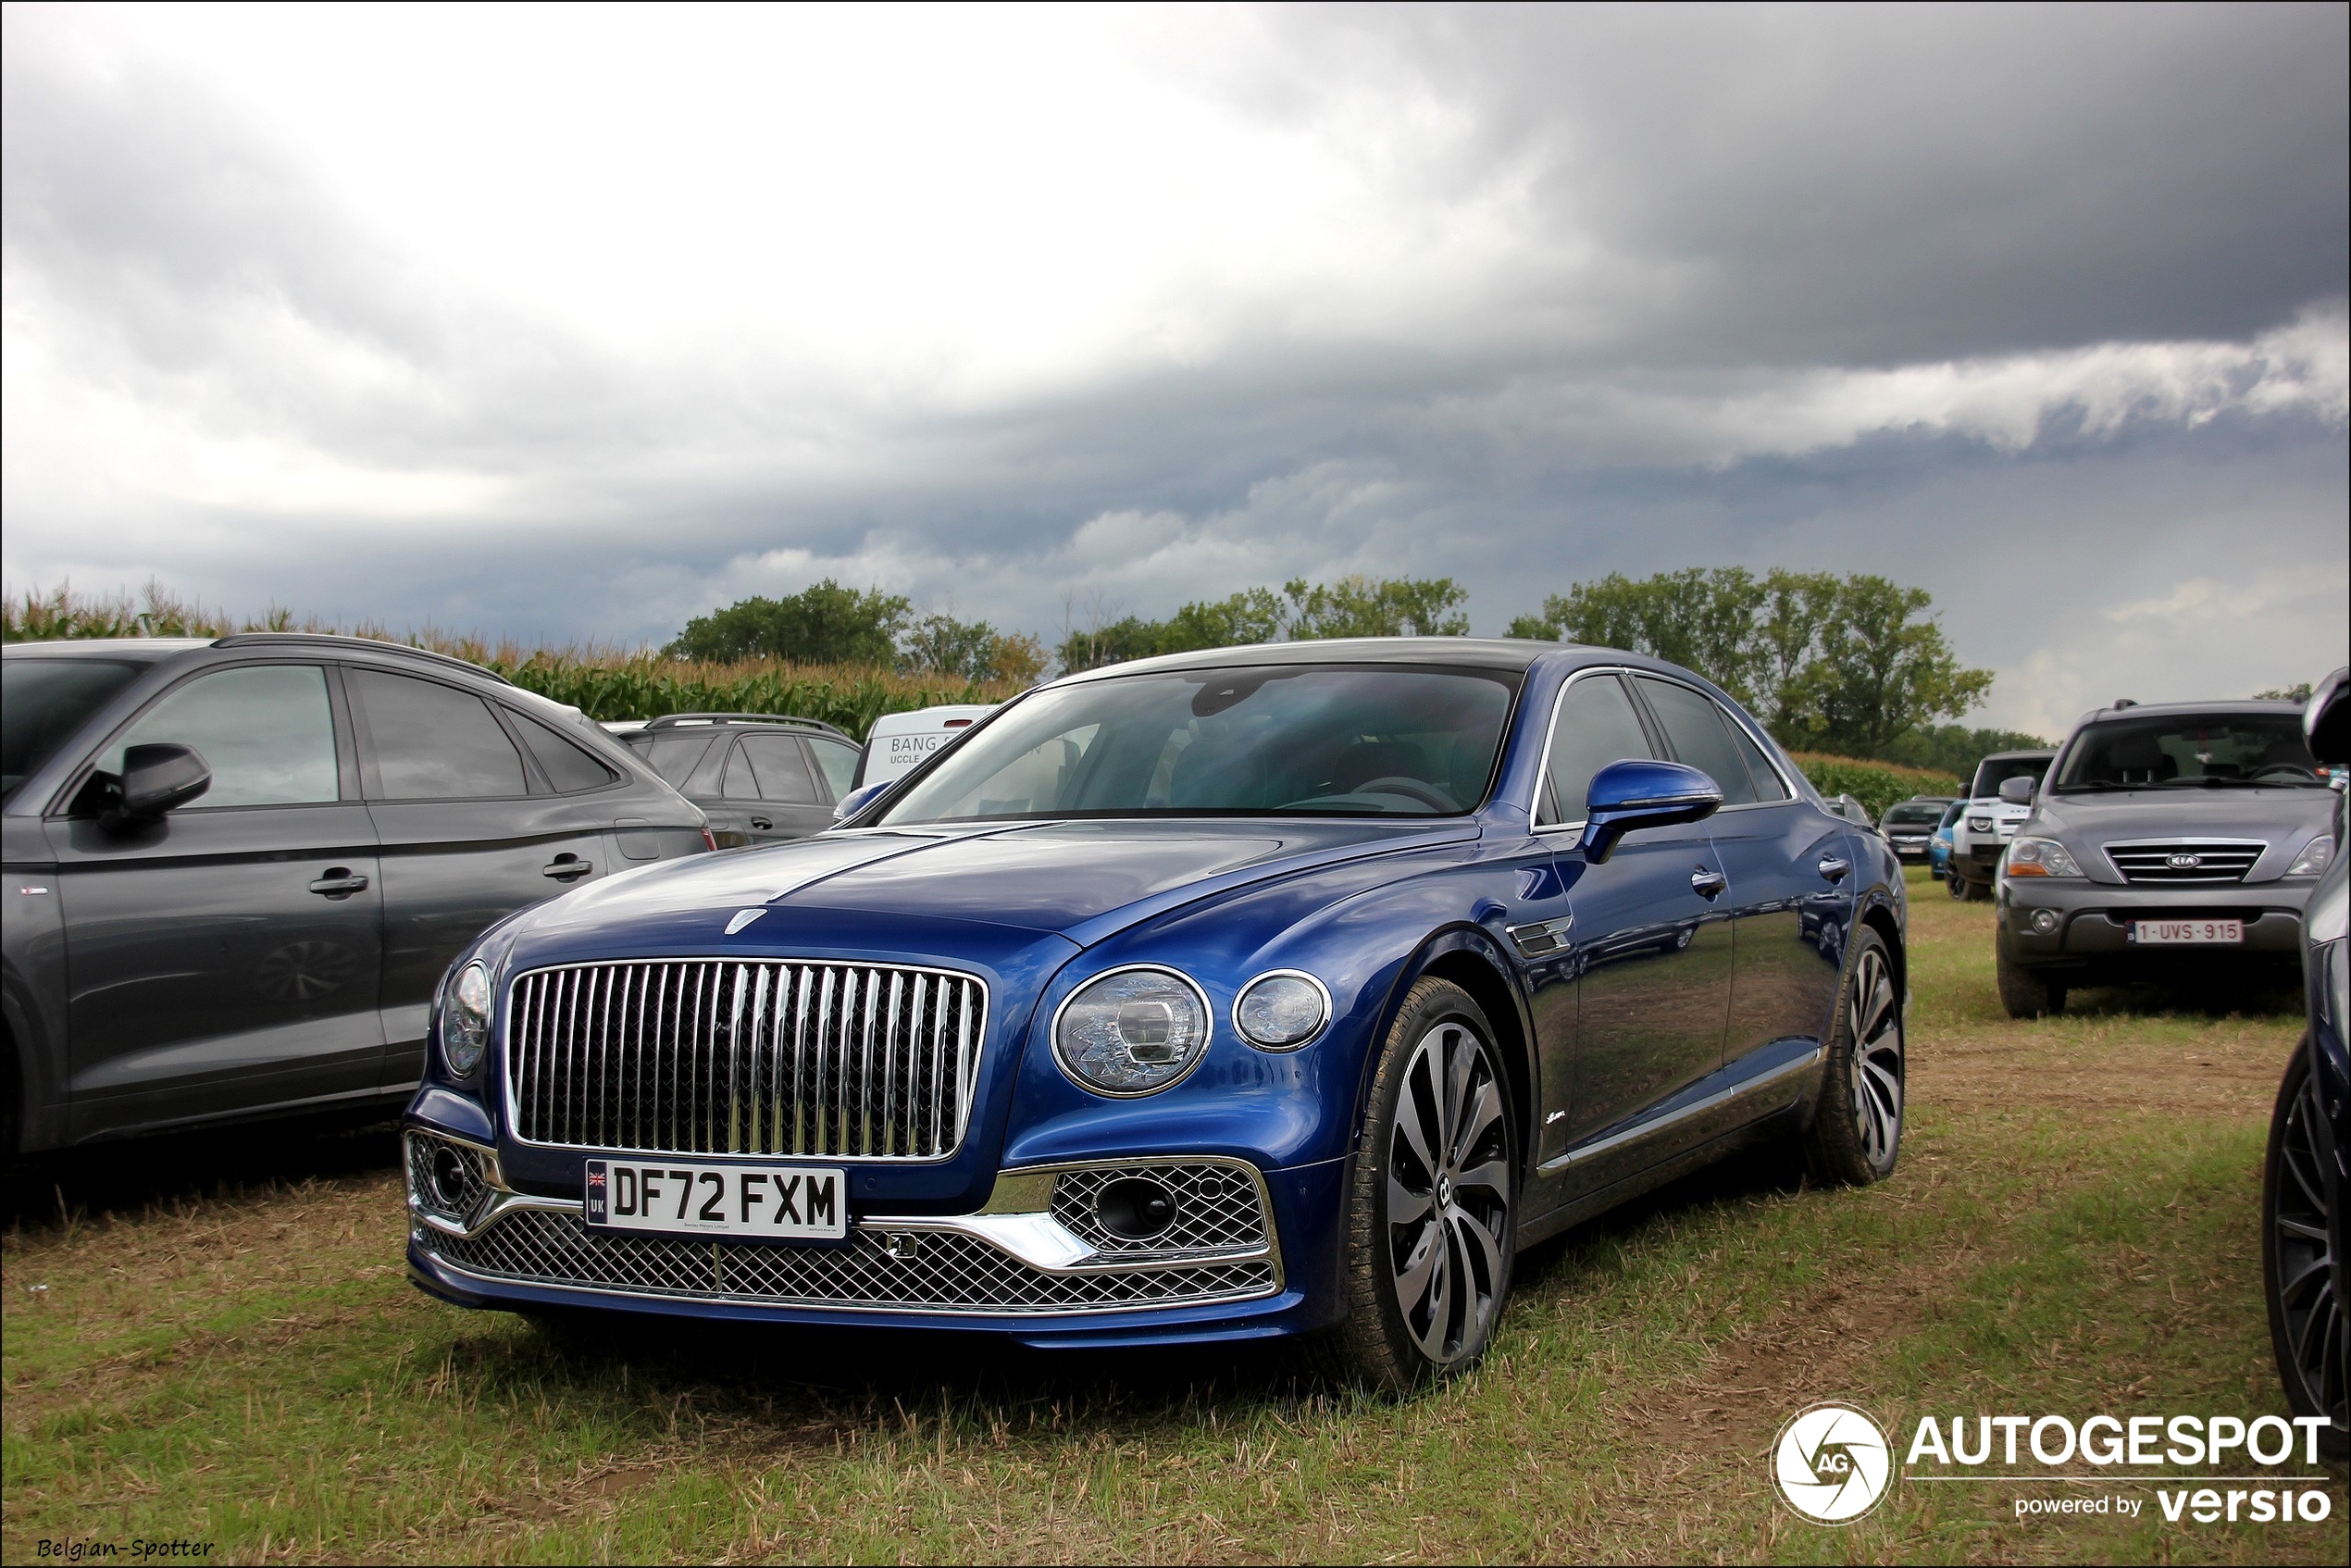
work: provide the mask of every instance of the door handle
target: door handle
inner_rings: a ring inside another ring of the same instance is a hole
[[[762,830],[772,830],[773,827],[772,819],[763,816],[753,816],[749,819],[750,825],[753,828]]]
[[[1825,855],[1819,861],[1817,868],[1821,876],[1831,883],[1839,883],[1849,874],[1850,866],[1847,860],[1832,855]]]
[[[544,877],[560,880],[566,880],[592,874],[594,867],[591,861],[568,853],[560,855],[541,870]]]
[[[307,891],[333,899],[340,899],[367,889],[370,883],[367,876],[352,874],[345,867],[330,867],[322,877],[307,884]]]
[[[1694,871],[1691,877],[1691,885],[1694,890],[1710,902],[1727,889],[1727,877],[1722,873],[1700,866]]]

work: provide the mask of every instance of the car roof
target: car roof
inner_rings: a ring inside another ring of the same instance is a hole
[[[36,655],[44,658],[95,658],[118,662],[126,658],[151,663],[210,647],[210,640],[180,638],[156,638],[149,639],[82,639],[6,643],[4,650],[6,656]]]
[[[2208,715],[2301,715],[2304,704],[2285,700],[2235,699],[2198,703],[2137,703],[2126,708],[2103,707],[2087,712],[2079,722],[2084,724],[2158,717]]]
[[[1524,671],[1541,655],[1558,650],[1562,644],[1527,640],[1434,636],[1338,639],[1235,645],[1108,665],[1065,678],[1085,681],[1136,674],[1264,665],[1433,665]]]
[[[80,639],[44,642],[19,642],[6,645],[8,654],[120,660],[126,657],[154,664],[211,649],[286,647],[386,657],[396,661],[418,662],[451,671],[462,671],[500,685],[512,685],[505,678],[479,665],[431,650],[369,638],[320,633],[259,632],[231,634],[215,639],[168,638]]]

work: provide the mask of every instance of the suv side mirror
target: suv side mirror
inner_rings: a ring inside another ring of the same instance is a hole
[[[1586,795],[1586,823],[1577,845],[1591,865],[1605,864],[1626,832],[1698,821],[1713,814],[1723,803],[1723,790],[1710,776],[1686,765],[1654,760],[1618,760],[1600,769],[1592,778]]]
[[[2332,765],[2351,763],[2351,666],[2337,669],[2317,685],[2305,709],[2304,727],[2312,755],[2319,762]]]
[[[855,815],[893,787],[895,780],[886,780],[861,787],[841,797],[833,809],[833,820],[839,822]]]
[[[180,742],[134,744],[126,750],[118,803],[111,815],[124,824],[148,824],[206,792],[213,779],[207,765],[196,749]]]
[[[2020,776],[2004,780],[1998,788],[1998,797],[2005,804],[2032,805],[2036,794],[2036,781],[2032,778]]]

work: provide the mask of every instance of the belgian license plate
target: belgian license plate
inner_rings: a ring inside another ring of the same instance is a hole
[[[2243,940],[2243,922],[2238,919],[2194,919],[2186,920],[2135,921],[2133,927],[2133,940],[2138,945],[2239,944]]]
[[[845,1174],[840,1168],[725,1164],[613,1159],[586,1162],[584,1217],[588,1226],[603,1228],[789,1239],[842,1239],[847,1234]]]

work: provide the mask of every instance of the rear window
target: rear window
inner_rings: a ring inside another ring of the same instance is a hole
[[[1884,819],[1885,826],[1930,826],[1937,823],[1945,807],[1937,803],[1897,804],[1888,809]]]
[[[509,709],[507,713],[554,789],[563,794],[601,788],[616,780],[617,774],[578,744],[535,719]]]

